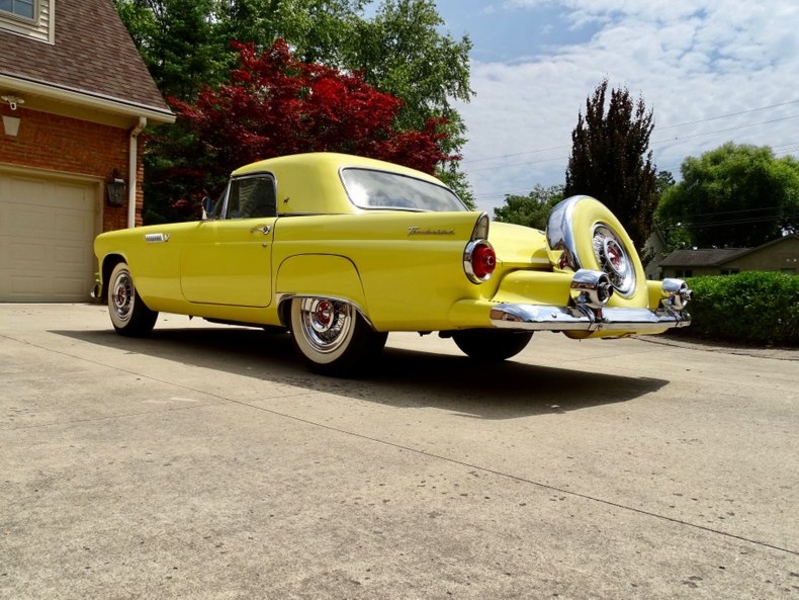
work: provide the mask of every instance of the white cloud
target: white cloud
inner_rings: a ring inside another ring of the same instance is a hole
[[[508,0],[501,9],[518,11],[520,18],[528,8],[560,8],[567,22],[578,28],[590,23],[600,26],[588,43],[551,48],[544,54],[511,64],[495,62],[473,62],[471,68],[472,86],[477,94],[471,104],[458,106],[470,131],[463,162],[481,208],[487,209],[500,204],[505,193],[526,193],[536,184],[562,183],[577,115],[601,79],[607,77],[612,87],[626,86],[634,97],[642,96],[647,106],[655,111],[656,128],[651,140],[658,166],[677,173],[682,159],[716,147],[727,140],[784,148],[799,146],[799,118],[745,128],[740,126],[799,114],[799,103],[722,119],[707,120],[718,116],[799,99],[794,81],[799,69],[799,4],[785,0],[761,0],[757,3],[726,0],[559,0]],[[683,127],[669,127],[693,121],[704,121]],[[712,135],[700,135],[725,129]]]

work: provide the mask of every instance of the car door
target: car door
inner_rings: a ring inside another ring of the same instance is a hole
[[[267,307],[272,301],[271,261],[273,232],[276,217],[276,194],[274,178],[269,174],[258,174],[232,179],[215,218],[198,223],[195,233],[183,248],[181,258],[181,291],[188,301],[196,303],[254,307]]]

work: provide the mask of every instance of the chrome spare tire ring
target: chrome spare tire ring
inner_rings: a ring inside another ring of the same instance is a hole
[[[613,286],[620,295],[627,297],[634,291],[636,279],[633,264],[622,242],[614,230],[603,222],[594,226],[593,237],[593,247],[596,258],[601,268],[608,276]]]
[[[554,207],[548,219],[546,235],[552,261],[555,266],[562,269],[570,269],[576,272],[581,269],[600,270],[606,274],[618,296],[627,300],[638,299],[645,302],[646,287],[637,283],[644,280],[643,268],[632,243],[618,219],[601,202],[589,196],[578,195],[567,198]]]

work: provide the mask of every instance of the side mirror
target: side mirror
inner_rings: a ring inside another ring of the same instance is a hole
[[[209,215],[213,214],[214,206],[213,202],[209,196],[205,196],[202,200],[202,221],[209,220]]]

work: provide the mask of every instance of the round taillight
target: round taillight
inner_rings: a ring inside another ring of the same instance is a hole
[[[492,245],[485,240],[470,242],[466,249],[464,256],[464,268],[471,281],[478,283],[484,282],[490,278],[496,267],[496,255]]]

